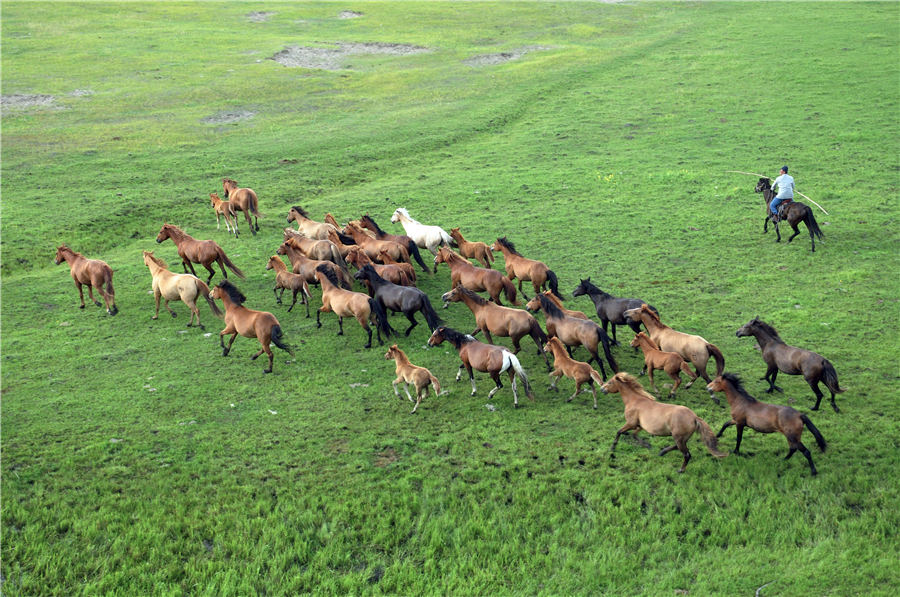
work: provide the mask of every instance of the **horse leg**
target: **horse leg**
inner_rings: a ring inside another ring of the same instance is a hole
[[[561,370],[556,369],[548,375],[553,378],[551,384],[548,388],[548,390],[559,391],[557,384],[560,378],[563,374]]]
[[[276,299],[276,303],[280,305],[281,303],[282,305],[282,299],[279,295],[278,291],[280,287],[276,285],[273,289],[273,293]],[[282,290],[282,296],[283,294],[283,288]]]
[[[670,397],[674,397],[678,388],[682,384],[682,380],[680,376],[680,372],[674,375],[670,375],[675,381],[672,389],[669,395]]]
[[[779,371],[777,365],[773,365],[768,368],[765,378],[770,382],[770,387],[766,391],[766,393],[771,393],[776,390],[783,393],[783,389],[774,384]]]
[[[197,325],[200,329],[205,330],[205,328],[200,321],[199,308],[198,308],[195,300],[189,301],[191,302],[185,301],[188,306],[191,312],[191,316],[187,327],[191,327],[195,316],[197,321]]]
[[[515,375],[513,368],[508,369],[508,373],[514,398],[514,408],[517,408],[518,406],[517,385]]]
[[[464,366],[468,373],[472,388],[471,396],[474,396],[476,392],[476,386],[473,373],[473,370],[470,364],[465,363],[460,367]],[[459,373],[458,371],[457,382],[459,379]]]
[[[220,215],[218,211],[216,213],[217,226],[217,230],[221,229],[220,228]],[[227,219],[226,221],[226,227],[227,225]]]
[[[227,327],[225,331],[224,329],[220,334],[220,344],[223,349],[223,356],[227,356],[229,353],[232,345],[238,335],[237,331],[230,332]],[[232,333],[231,337],[227,346],[227,348],[223,341],[223,336],[228,333]]]
[[[778,222],[775,222],[774,225],[777,237],[776,238],[776,242],[781,242],[781,238],[780,233],[779,226]]]
[[[364,324],[364,328],[367,333],[367,342],[364,346],[364,348],[371,348],[372,344],[372,333],[371,329],[368,324]],[[380,341],[380,336],[379,339]]]
[[[408,399],[410,402],[414,402],[414,401],[408,389],[409,387],[409,383],[405,381],[404,382],[404,390],[406,394]]]
[[[292,302],[290,306],[286,311],[291,312],[292,308],[293,308],[297,301],[297,294],[300,289],[301,288],[293,289],[293,293]]]
[[[224,264],[223,260],[220,258],[216,260],[222,272],[223,276],[227,279],[227,273]],[[211,264],[206,266],[208,270],[214,273],[214,271],[211,267]],[[211,278],[213,276],[210,276],[210,280]]]
[[[653,375],[654,369],[653,367],[648,367],[647,375],[650,382],[650,386],[654,393],[658,393],[658,391],[655,385],[654,379]]]
[[[822,399],[824,395],[819,388],[817,379],[805,379],[813,391],[816,397],[816,402],[814,406],[811,410],[818,410]],[[834,407],[834,397],[832,393],[832,404]]]
[[[735,447],[733,451],[734,455],[739,453],[740,445],[742,440],[742,436],[745,425],[744,423],[735,423],[737,432],[736,437],[736,442]]]
[[[177,317],[177,313],[172,310],[169,306],[168,303],[169,303],[169,299],[165,299],[164,304],[164,306],[173,318]]]
[[[614,441],[611,447],[610,458],[615,458],[614,451],[621,435],[633,429],[638,429],[639,425],[632,424],[627,422],[624,426],[617,431]]]
[[[344,317],[340,316],[339,317],[339,329],[338,336],[342,336],[344,332],[343,331],[342,322]],[[369,331],[369,341],[371,344],[371,331]],[[369,344],[370,345],[366,347],[368,347],[371,345]]]
[[[567,398],[566,402],[571,402],[580,392],[582,383],[577,381],[576,382],[575,390],[573,394]]]
[[[596,346],[592,350],[586,346],[592,355],[592,359],[597,363],[600,369],[601,375],[604,380],[607,376],[603,362],[599,357]],[[591,362],[589,358],[588,363]]]
[[[483,327],[483,332],[487,341],[488,344],[494,344],[493,341],[492,336],[488,329],[485,327],[484,329]]]
[[[488,399],[491,399],[496,392],[503,387],[501,379],[498,371],[491,371],[490,376],[495,383],[495,387],[490,391],[488,395]]]
[[[161,294],[158,290],[158,289],[154,291],[155,301],[155,305],[156,309],[155,314],[151,319],[154,320],[158,319],[158,315],[159,311]]]
[[[798,440],[796,440],[796,445],[799,450],[806,458],[809,464],[811,472],[813,476],[817,475],[817,471],[815,466],[812,460],[810,451],[806,448],[804,444]]]
[[[84,310],[85,306],[82,284],[80,282],[76,281],[75,282],[74,281],[75,285],[79,293],[81,303],[79,308]]]
[[[800,234],[800,232],[799,228],[796,223],[791,223],[789,222],[794,232],[790,237],[789,237],[787,242],[790,243],[796,236]]]
[[[413,310],[408,312],[404,312],[404,314],[410,322],[410,326],[405,330],[405,336],[408,337],[415,326],[419,325],[414,316]]]
[[[683,462],[681,468],[679,469],[679,473],[684,473],[685,470],[688,463],[691,458],[691,454],[687,447],[686,442],[686,438],[677,437],[675,441],[678,448],[683,454],[684,456]]]
[[[99,301],[94,298],[93,293],[93,286],[90,282],[89,284],[86,284],[88,290],[89,298],[97,307],[102,306],[102,305]]]
[[[734,420],[730,420],[724,424],[716,436],[718,438],[722,436],[728,427],[736,424]]]
[[[538,354],[543,357],[548,372],[552,369],[548,359],[547,355],[543,350],[539,339],[538,338],[536,333],[532,333],[531,336],[537,347]]]

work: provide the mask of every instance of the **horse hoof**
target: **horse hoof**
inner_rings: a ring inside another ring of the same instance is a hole
[[[177,313],[176,312],[172,312],[171,315],[174,319],[175,318],[177,317]]]
[[[272,372],[272,369],[264,369],[263,372],[264,374],[268,374]]]
[[[85,305],[82,304],[79,308],[81,309],[85,309]]]
[[[102,303],[98,301],[94,301],[94,304],[99,307],[102,306]]]
[[[158,316],[153,316],[152,315],[151,320],[157,320],[158,318]]]

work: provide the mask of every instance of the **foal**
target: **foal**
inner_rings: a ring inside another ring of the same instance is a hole
[[[486,243],[477,241],[468,241],[462,235],[459,227],[450,229],[449,235],[457,242],[459,253],[464,257],[470,259],[474,259],[481,263],[484,268],[491,268],[491,264],[494,260],[493,254],[489,247]]]
[[[555,378],[549,388],[558,391],[557,384],[562,375],[574,380],[576,384],[575,391],[566,401],[571,402],[580,392],[588,390],[581,390],[581,385],[587,383],[593,396],[594,402],[593,408],[597,410],[597,400],[595,384],[602,384],[603,380],[599,373],[586,363],[574,360],[569,356],[565,347],[558,338],[554,337],[549,339],[542,351],[552,353],[554,357],[554,369],[549,375]]]
[[[226,230],[233,233],[237,239],[239,234],[237,226],[236,213],[233,206],[230,201],[223,200],[214,192],[210,194],[211,204],[214,209],[217,221],[217,230],[220,230],[220,215],[223,216],[226,223]],[[233,232],[231,228],[233,226]]]
[[[406,355],[395,343],[390,347],[385,355],[386,360],[395,360],[397,378],[391,383],[396,397],[401,397],[398,390],[398,384],[403,383],[405,392],[411,403],[413,399],[408,390],[409,384],[413,384],[416,390],[416,396],[415,405],[411,413],[415,413],[420,403],[428,394],[429,384],[434,390],[436,397],[440,395],[441,389],[438,379],[426,368],[412,365]]]
[[[287,311],[290,312],[296,303],[298,293],[301,293],[302,302],[306,307],[306,317],[310,318],[309,305],[310,294],[307,281],[305,276],[288,271],[286,265],[276,254],[269,259],[265,270],[275,269],[276,275],[276,283],[273,289],[278,304],[282,304],[282,297],[286,289],[290,289],[293,294],[293,299],[291,304]],[[281,290],[280,294],[276,291]]]
[[[691,371],[687,363],[678,353],[661,351],[653,340],[643,332],[639,332],[629,345],[635,348],[641,348],[644,354],[645,362],[644,368],[647,372],[652,390],[658,392],[654,384],[653,373],[656,369],[664,370],[675,382],[669,396],[670,398],[674,397],[677,389],[682,382],[680,375],[682,371],[687,374],[690,380],[684,389],[690,388],[696,379],[698,375]]]

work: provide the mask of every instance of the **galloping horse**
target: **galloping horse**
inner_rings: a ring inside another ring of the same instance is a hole
[[[282,255],[287,255],[292,265],[292,272],[303,276],[308,284],[319,284],[315,274],[316,269],[321,265],[326,267],[333,271],[341,286],[349,291],[353,287],[349,278],[349,274],[332,261],[312,259],[308,257],[289,240],[281,244],[275,253]]]
[[[303,254],[312,259],[331,261],[346,271],[346,263],[339,250],[331,241],[311,239],[302,233],[285,227],[284,232],[284,240],[290,242],[294,248],[300,250]]]
[[[232,204],[230,201],[223,200],[214,192],[209,195],[211,200],[211,204],[215,213],[217,221],[217,230],[220,230],[220,214],[226,222],[226,230],[233,233],[237,239],[239,233],[236,220],[236,213]]]
[[[492,398],[497,391],[503,387],[500,377],[501,373],[508,372],[514,398],[514,406],[518,407],[518,394],[516,380],[516,375],[522,380],[526,394],[532,400],[535,399],[526,374],[516,356],[506,348],[476,341],[472,336],[463,334],[451,328],[441,326],[436,329],[428,340],[428,346],[438,346],[446,339],[456,348],[462,361],[457,373],[456,382],[460,379],[463,367],[467,370],[472,387],[471,395],[475,396],[476,390],[473,369],[489,373],[496,385],[488,394],[488,399]]]
[[[647,370],[651,388],[654,392],[658,392],[654,383],[653,374],[654,370],[660,369],[665,371],[675,382],[675,383],[668,397],[673,398],[682,381],[679,375],[682,371],[687,374],[690,380],[684,388],[689,389],[698,376],[691,370],[686,362],[679,353],[661,351],[653,340],[643,332],[639,332],[629,345],[643,350],[645,360],[644,369]]]
[[[256,194],[252,189],[246,188],[238,188],[237,182],[229,178],[223,178],[223,188],[225,197],[229,199],[235,211],[240,211],[244,212],[246,220],[252,234],[256,234],[259,229],[258,222],[258,218],[260,215],[258,208],[258,199]],[[255,220],[251,223],[251,212]]]
[[[542,294],[538,294],[526,304],[526,309],[533,311],[540,310],[544,313],[548,337],[558,336],[572,356],[570,347],[582,345],[593,355],[587,362],[594,360],[600,368],[603,378],[607,377],[603,363],[598,354],[598,345],[602,344],[605,355],[613,373],[619,370],[610,350],[610,340],[608,336],[599,325],[592,321],[568,317],[550,300]]]
[[[410,258],[408,250],[403,244],[389,240],[378,240],[371,237],[361,228],[350,222],[345,229],[346,232],[367,255],[372,260],[378,259],[379,252],[383,251],[387,253],[394,259],[401,262],[410,262]]]
[[[516,289],[510,280],[499,271],[473,266],[470,262],[446,247],[441,247],[434,259],[435,269],[439,263],[447,263],[451,271],[451,289],[461,285],[471,290],[488,292],[493,302],[500,304],[500,292],[505,292],[507,299],[513,305],[519,304],[516,298]]]
[[[600,319],[603,329],[607,332],[607,325],[611,323],[613,340],[617,342],[616,337],[616,326],[623,325],[628,325],[636,334],[640,332],[640,322],[636,322],[624,316],[624,312],[629,309],[640,308],[644,301],[632,298],[617,298],[603,291],[596,286],[588,278],[582,280],[573,292],[574,298],[586,294],[594,304],[596,312]],[[656,308],[648,305],[653,312],[658,313]]]
[[[223,313],[213,299],[209,296],[210,290],[207,284],[192,274],[180,274],[169,271],[166,263],[151,252],[143,251],[143,259],[152,276],[152,288],[154,293],[156,310],[152,320],[159,319],[160,298],[164,299],[165,309],[175,318],[176,314],[169,306],[169,300],[181,300],[188,306],[191,312],[190,320],[187,326],[191,328],[195,315],[198,327],[205,329],[201,322],[196,300],[200,296],[204,297],[214,314],[218,317],[222,317]]]
[[[731,420],[724,424],[717,436],[721,437],[728,426],[735,425],[737,429],[737,436],[734,454],[739,453],[744,426],[762,433],[780,432],[785,435],[789,445],[789,451],[784,460],[790,459],[798,449],[808,461],[812,475],[816,475],[817,471],[809,451],[800,440],[804,425],[809,428],[815,439],[820,450],[824,452],[827,444],[819,431],[807,416],[790,407],[764,403],[759,401],[747,393],[737,375],[726,373],[715,378],[707,387],[710,391],[724,392],[731,409]]]
[[[421,290],[415,287],[397,285],[384,279],[377,273],[372,265],[365,265],[354,275],[355,279],[366,282],[370,289],[370,293],[383,308],[393,312],[402,312],[410,322],[410,326],[406,329],[404,335],[408,337],[412,330],[418,323],[413,315],[419,310],[423,315],[430,330],[432,331],[443,322],[433,308],[427,295]]]
[[[112,280],[113,272],[109,265],[100,260],[88,259],[63,244],[57,248],[55,262],[58,266],[64,259],[70,267],[70,273],[78,290],[81,301],[80,309],[85,309],[82,285],[87,285],[90,300],[98,306],[102,306],[100,302],[94,299],[93,288],[97,289],[106,304],[108,314],[112,316],[117,314],[118,310],[116,305]]]
[[[438,226],[422,224],[411,217],[406,209],[401,207],[396,209],[391,218],[392,223],[400,222],[406,233],[415,243],[419,248],[427,248],[432,254],[437,255],[438,248],[444,245],[453,246],[453,240],[448,233]],[[434,273],[438,270],[435,263]]]
[[[538,348],[538,354],[542,355],[549,371],[550,367],[548,360],[542,349],[543,345],[547,342],[547,336],[544,332],[535,318],[526,311],[498,305],[490,302],[460,284],[450,291],[441,296],[445,309],[449,302],[464,302],[472,312],[475,317],[477,326],[471,335],[475,336],[482,330],[488,343],[493,344],[492,335],[511,338],[515,355],[521,350],[519,342],[525,335],[530,335]]]
[[[298,206],[294,206],[290,208],[287,217],[287,222],[295,221],[298,226],[298,230],[310,238],[318,240],[327,239],[329,231],[338,229],[330,223],[317,222],[311,219],[303,208]]]
[[[197,263],[204,266],[210,274],[206,282],[207,286],[215,274],[215,270],[210,266],[213,262],[218,263],[223,275],[227,279],[226,265],[236,275],[240,278],[246,278],[243,273],[227,256],[224,251],[214,240],[196,240],[176,226],[165,223],[161,229],[156,239],[157,243],[161,243],[165,240],[171,238],[176,245],[178,253],[181,258],[185,274],[190,267],[190,274],[196,275],[192,263]]]
[[[320,316],[322,312],[333,312],[339,317],[339,330],[338,335],[343,335],[343,317],[348,316],[354,317],[368,334],[368,340],[364,347],[371,348],[372,334],[369,322],[375,323],[378,342],[383,345],[381,336],[382,332],[389,337],[395,333],[389,324],[385,310],[378,301],[364,294],[341,289],[334,273],[324,265],[320,265],[316,270],[316,276],[322,288],[322,305],[317,312],[317,327],[321,327]]]
[[[829,361],[817,353],[785,344],[774,328],[756,317],[740,328],[735,334],[739,337],[754,335],[762,350],[762,356],[768,367],[765,375],[762,379],[768,381],[770,385],[766,392],[770,393],[774,390],[783,391],[774,384],[779,370],[789,375],[802,375],[816,396],[816,402],[812,410],[818,410],[823,394],[817,385],[822,381],[831,393],[831,404],[835,412],[840,412],[835,402],[835,394],[845,392],[840,387],[835,369]]]
[[[647,304],[642,304],[639,308],[626,310],[625,317],[644,324],[650,337],[662,351],[677,353],[694,365],[697,374],[704,378],[707,382],[711,381],[706,371],[706,366],[711,355],[716,360],[716,376],[721,375],[724,369],[724,357],[718,348],[701,337],[677,331],[661,323],[658,315]],[[719,402],[715,396],[711,395],[715,403]]]
[[[531,281],[536,295],[540,293],[546,284],[559,299],[563,298],[558,289],[557,275],[542,262],[526,258],[517,252],[512,242],[508,241],[506,237],[500,237],[489,247],[493,251],[501,251],[505,259],[505,269],[507,276],[510,280],[519,279],[518,290],[522,293],[523,297],[527,298],[522,288],[522,281]]]
[[[456,242],[459,248],[459,253],[464,257],[468,259],[474,259],[481,263],[484,268],[491,268],[491,264],[494,260],[493,254],[490,248],[486,243],[478,241],[469,241],[464,238],[460,231],[459,227],[451,229],[449,234]]]
[[[359,269],[366,265],[371,265],[375,270],[377,274],[392,283],[404,286],[415,286],[415,273],[411,264],[407,263],[399,264],[378,264],[374,262],[362,251],[357,247],[353,247],[348,253],[346,257],[348,263]],[[410,279],[408,272],[412,272],[414,278]]]
[[[288,271],[286,266],[278,256],[276,255],[270,257],[265,270],[275,269],[276,275],[276,282],[273,289],[278,305],[282,304],[282,297],[286,289],[291,289],[293,297],[292,303],[286,311],[290,312],[296,303],[298,293],[301,294],[302,302],[306,307],[306,317],[310,318],[309,305],[310,294],[307,281],[304,275],[295,273]],[[281,290],[280,294],[276,291]]]
[[[573,310],[564,307],[561,300],[553,294],[551,290],[544,290],[541,294],[546,297],[558,307],[560,311],[564,313],[566,316],[584,320],[588,320],[590,318],[581,311]]]
[[[595,383],[603,384],[603,377],[588,364],[573,359],[568,354],[566,349],[558,337],[548,339],[542,352],[552,352],[554,359],[554,369],[550,374],[554,379],[549,389],[558,391],[557,384],[561,376],[565,376],[574,380],[576,384],[575,391],[566,401],[571,402],[580,392],[589,390],[581,390],[582,384],[588,384],[594,400],[593,408],[597,410],[597,401]]]
[[[413,384],[416,391],[415,405],[411,413],[415,413],[423,398],[427,397],[429,384],[434,390],[435,397],[439,396],[441,391],[438,379],[426,368],[412,365],[405,353],[395,344],[390,347],[385,355],[385,360],[395,360],[397,378],[391,383],[395,394],[399,398],[398,384],[403,383],[405,392],[411,403],[413,399],[408,390],[409,384]]]
[[[806,224],[812,244],[812,252],[815,252],[815,236],[822,240],[824,236],[815,219],[811,208],[803,203],[790,200],[781,203],[778,210],[784,214],[784,218],[792,228],[795,233],[788,238],[789,244],[800,232],[797,224],[802,221]],[[771,179],[762,176],[755,187],[755,192],[762,193],[765,202],[766,218],[764,224],[764,234],[767,230],[769,221],[773,220],[777,237],[775,242],[780,242],[781,238],[777,219],[773,219],[770,208],[770,204],[776,193],[771,188]]]
[[[704,443],[711,454],[719,459],[728,455],[718,450],[716,437],[706,422],[685,406],[658,402],[648,393],[644,389],[634,377],[621,371],[599,388],[604,394],[619,392],[624,403],[626,424],[617,431],[611,450],[610,457],[614,457],[614,451],[619,438],[622,434],[634,429],[636,434],[641,429],[654,436],[673,436],[675,445],[664,448],[658,453],[661,456],[677,448],[682,452],[684,458],[679,473],[683,473],[691,457],[687,442],[695,431],[699,431]]]
[[[360,226],[373,233],[375,238],[379,240],[392,240],[401,244],[407,247],[409,254],[419,265],[425,273],[429,273],[429,270],[422,258],[417,245],[409,235],[396,235],[388,233],[381,229],[375,221],[366,213],[359,221]]]
[[[378,255],[379,259],[383,265],[395,265],[399,267],[401,271],[405,272],[411,283],[411,285],[416,285],[417,281],[417,276],[412,264],[407,262],[399,262],[393,259],[386,251],[382,250]]]
[[[223,356],[227,356],[238,334],[245,337],[256,337],[262,346],[261,350],[252,356],[250,360],[255,360],[264,352],[268,355],[269,361],[268,369],[263,369],[264,373],[271,373],[273,368],[273,353],[269,345],[273,342],[276,346],[294,356],[293,349],[283,342],[283,334],[277,318],[270,312],[251,310],[242,305],[246,298],[229,280],[224,280],[213,288],[210,294],[212,298],[222,300],[225,308],[225,321],[226,327],[220,333],[220,345],[223,349]],[[226,348],[223,338],[227,333],[232,335]]]

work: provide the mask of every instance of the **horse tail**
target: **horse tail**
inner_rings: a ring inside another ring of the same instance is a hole
[[[424,262],[419,251],[419,249],[415,242],[411,238],[408,243],[407,248],[409,254],[419,265],[425,273],[430,273],[430,271]]]
[[[823,364],[824,369],[823,372],[822,379],[825,384],[832,393],[842,393],[846,390],[839,386],[837,374],[832,364],[827,359],[823,359],[824,363]]]
[[[805,425],[813,435],[821,451],[825,451],[827,444],[825,440],[817,428],[813,424],[806,414],[801,414],[800,417]]]
[[[721,376],[724,370],[724,357],[720,350],[713,344],[707,343],[707,348],[709,355],[713,356],[716,362],[717,371],[715,376]]]
[[[376,328],[387,337],[396,335],[396,332],[390,325],[386,311],[383,305],[380,301],[373,298],[368,298],[371,313],[375,315]]]
[[[258,217],[262,217],[258,209],[258,198],[255,192],[251,191],[249,195],[250,195],[249,203],[249,207],[253,214]]]
[[[508,364],[501,369],[501,373],[510,367],[512,367],[515,373],[522,381],[526,394],[530,399],[534,400],[534,395],[532,390],[526,373],[517,357],[508,351],[504,351],[504,355]]]
[[[507,276],[502,276],[502,282],[507,299],[512,305],[517,305],[519,304],[516,297],[516,288]]]
[[[218,256],[227,267],[236,275],[240,278],[244,280],[246,276],[244,274],[227,256],[222,248],[217,246]]]
[[[811,208],[807,207],[807,211],[804,215],[804,221],[806,225],[810,232],[810,236],[814,235],[821,240],[824,239],[824,233],[822,232],[815,219]]]
[[[685,373],[691,379],[696,377],[695,373],[691,370],[689,365],[687,361],[682,358],[680,367],[680,371]]]
[[[590,376],[594,383],[601,384],[605,383],[604,382],[604,381],[599,372],[598,372],[592,368],[591,371]]]
[[[342,269],[342,270],[349,271],[346,262],[340,253],[336,245],[332,244],[330,248],[331,250],[332,261]]]
[[[709,426],[705,421],[695,414],[695,428],[700,432],[702,439],[708,450],[712,455],[718,458],[723,458],[727,456],[727,453],[721,452],[717,447],[717,438]]]
[[[493,255],[493,252],[488,248],[489,249],[485,252],[486,256],[486,260],[490,263],[494,263],[495,259]]]
[[[535,318],[531,318],[529,334],[534,338],[540,342],[541,348],[548,342],[548,338],[546,334],[543,330],[538,322]]]
[[[442,244],[452,247],[458,247],[458,245],[454,239],[450,237],[448,233],[441,228],[440,233],[442,240]]]
[[[548,284],[552,293],[556,296],[561,300],[564,300],[564,297],[560,293],[558,289],[558,280],[556,275],[553,271],[548,269],[547,272],[547,276]]]
[[[600,326],[595,324],[595,330],[597,334],[598,340],[602,345],[607,361],[612,369],[613,373],[620,371],[610,349],[610,343],[611,341],[608,335]]]
[[[276,324],[271,328],[271,342],[281,349],[289,353],[292,357],[295,356],[293,350],[290,346],[283,342],[283,333],[280,325]]]
[[[344,269],[338,268],[334,271],[335,275],[338,279],[340,287],[346,290],[352,290],[352,282],[350,278],[349,273]]]
[[[210,296],[210,290],[207,284],[199,278],[196,278],[195,283],[210,307],[215,316],[221,318],[223,317],[223,313],[216,303]]]
[[[115,294],[113,284],[113,273],[112,269],[107,266],[108,272],[106,277],[106,281],[105,290],[107,294],[111,299],[112,307],[109,314],[114,315],[118,313],[118,309],[115,303]]]
[[[436,396],[439,396],[441,392],[441,387],[438,379],[434,375],[429,372],[431,384],[435,392]]]
[[[445,322],[441,319],[431,304],[428,296],[423,293],[423,305],[421,310],[424,315],[427,324],[432,332]]]

